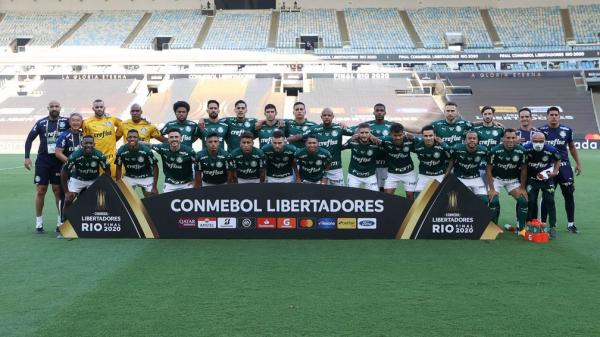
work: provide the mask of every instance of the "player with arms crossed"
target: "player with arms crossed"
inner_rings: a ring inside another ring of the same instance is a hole
[[[394,194],[399,183],[403,184],[406,196],[410,200],[414,200],[414,191],[416,186],[417,178],[410,152],[414,151],[414,139],[407,137],[404,131],[403,125],[398,123],[393,123],[390,128],[391,137],[384,137],[380,146],[386,157],[388,174],[384,186],[384,192],[390,194]]]
[[[414,150],[419,160],[419,172],[417,182],[415,189],[415,197],[427,186],[430,181],[435,180],[441,183],[445,176],[450,172],[451,168],[449,165],[450,155],[450,149],[446,143],[437,143],[435,131],[433,125],[426,125],[421,129],[422,139],[416,139],[414,146]]]
[[[451,150],[451,155],[450,166],[454,168],[453,173],[459,180],[475,194],[479,196],[486,204],[489,202],[487,192],[486,186],[481,178],[479,169],[481,165],[486,159],[488,155],[488,151],[485,146],[480,143],[478,139],[478,133],[474,130],[466,132],[464,144],[456,144]]]
[[[270,144],[263,145],[262,150],[266,159],[266,166],[267,182],[272,183],[295,183],[295,178],[299,174],[294,155],[297,150],[293,145],[285,144],[285,138],[284,134],[281,130],[277,130],[272,133]]]
[[[259,142],[259,147],[262,148],[271,142],[272,137],[271,137],[274,132],[278,130],[283,131],[285,130],[285,123],[277,119],[276,120],[277,112],[275,105],[271,104],[267,104],[264,109],[265,120],[257,121],[255,126],[257,135]]]
[[[194,143],[197,139],[200,132],[196,123],[188,119],[188,115],[190,110],[190,104],[184,101],[178,101],[173,104],[173,109],[176,119],[166,123],[161,130],[161,135],[168,137],[170,130],[175,129],[179,130],[180,136],[180,144],[191,149],[192,149]],[[171,140],[167,139],[170,144]]]
[[[142,190],[145,197],[158,194],[157,184],[159,173],[157,160],[149,147],[139,143],[139,134],[137,130],[133,129],[129,129],[126,135],[126,139],[127,143],[123,145],[118,149],[115,163],[116,165],[116,180],[122,179],[132,187],[139,186]],[[125,167],[125,173],[123,176],[122,168]]]
[[[202,140],[203,149],[207,149],[207,145],[206,141],[209,135],[216,133],[219,139],[220,148],[225,150],[225,139],[228,133],[229,128],[226,122],[220,120],[219,118],[220,106],[218,101],[210,99],[207,103],[207,108],[208,118],[201,119],[198,124],[200,134],[199,135]]]
[[[246,102],[242,100],[239,100],[234,104],[236,117],[229,117],[222,120],[224,122],[228,125],[227,144],[227,149],[230,154],[240,147],[242,135],[249,133],[254,137],[256,134],[256,118],[246,118],[247,110],[247,106]]]
[[[253,144],[254,138],[252,133],[248,132],[242,134],[239,147],[230,153],[230,157],[233,172],[232,179],[232,183],[264,183],[266,178],[265,167],[265,156],[262,150],[254,147]]]
[[[92,108],[94,112],[94,116],[85,119],[83,125],[83,135],[90,135],[94,138],[95,148],[103,153],[106,157],[111,167],[111,171],[113,174],[116,172],[114,163],[116,155],[117,129],[121,127],[121,120],[115,117],[108,116],[105,111],[105,103],[100,99],[96,99],[93,103]]]
[[[206,146],[196,155],[196,171],[194,187],[211,186],[222,185],[232,180],[232,165],[231,165],[229,153],[222,148],[220,140],[221,136],[216,132],[207,135],[205,139]]]
[[[299,173],[296,177],[296,183],[328,184],[327,172],[330,168],[332,157],[329,151],[319,147],[318,138],[314,135],[311,134],[306,137],[305,145],[303,149],[298,149],[294,155],[299,168]]]
[[[117,140],[124,136],[127,137],[129,130],[134,130],[138,131],[138,137],[140,142],[150,142],[151,139],[155,139],[161,143],[166,141],[165,137],[161,135],[156,126],[155,126],[144,118],[142,116],[142,109],[140,105],[136,103],[131,105],[130,110],[131,119],[126,120],[121,122],[121,124],[117,132]]]
[[[488,182],[488,197],[490,201],[490,207],[494,214],[494,221],[497,225],[500,213],[500,207],[499,192],[503,188],[517,201],[517,216],[519,231],[524,228],[528,212],[528,206],[527,193],[525,189],[527,175],[525,149],[519,144],[515,130],[511,128],[507,128],[504,132],[503,143],[490,150],[486,170],[486,174]]]
[[[551,239],[555,239],[557,235],[556,228],[556,209],[554,199],[555,186],[553,178],[558,175],[561,164],[561,158],[558,150],[549,144],[545,144],[545,136],[542,132],[537,132],[532,135],[531,142],[524,145],[526,153],[527,169],[527,186],[529,205],[528,220],[537,219],[537,212],[532,211],[537,209],[537,203],[540,190],[542,191],[542,198],[548,210],[550,230],[549,233]]]
[[[181,140],[181,131],[177,128],[172,128],[166,132],[168,139],[168,144],[152,144],[151,149],[159,154],[162,160],[163,172],[165,176],[164,193],[180,190],[193,187],[193,167],[195,163],[195,154],[192,148],[183,144]]]
[[[373,191],[379,191],[376,173],[377,163],[376,158],[378,158],[380,150],[379,147],[380,141],[371,134],[370,126],[366,123],[362,123],[357,126],[357,134],[345,144],[342,146],[342,150],[351,149],[351,160],[348,169],[348,187],[359,187],[363,186],[367,189]]]
[[[370,133],[379,139],[382,139],[389,136],[390,132],[390,128],[393,122],[386,120],[385,121],[386,109],[385,105],[381,103],[374,104],[373,111],[374,119],[367,122],[370,128]],[[382,151],[377,152],[376,165],[376,175],[378,187],[380,191],[384,191],[384,185],[388,175],[388,165],[386,161],[386,155]]]
[[[313,122],[306,119],[306,111],[305,104],[301,102],[296,102],[293,106],[294,119],[290,120],[285,120],[285,131],[287,138],[288,143],[294,145],[296,148],[301,149],[306,145],[304,133],[317,124]]]

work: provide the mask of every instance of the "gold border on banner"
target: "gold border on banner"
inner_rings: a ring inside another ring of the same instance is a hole
[[[59,229],[60,233],[63,237],[64,238],[69,239],[73,239],[78,238],[78,236],[70,222],[67,219],[63,224],[59,226]]]
[[[128,203],[136,217],[144,234],[144,237],[150,239],[159,238],[158,233],[150,218],[150,217],[142,203],[141,200],[130,186],[121,179],[115,181],[116,185],[123,194]]]
[[[415,228],[421,216],[425,210],[427,205],[434,195],[438,188],[440,184],[437,180],[431,180],[428,184],[415,200],[411,206],[396,236],[396,239],[410,239],[411,235]]]
[[[496,239],[498,235],[503,233],[503,231],[498,225],[491,221],[486,228],[482,234],[480,238],[480,240],[494,240]]]

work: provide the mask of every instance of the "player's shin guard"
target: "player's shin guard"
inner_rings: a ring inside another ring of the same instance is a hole
[[[500,213],[500,205],[499,196],[497,195],[495,195],[492,199],[489,205],[489,206],[493,213],[493,220],[497,225]]]
[[[570,223],[574,222],[575,207],[574,198],[574,186],[572,185],[561,185],[561,191],[564,198],[565,208],[566,213],[567,217],[567,221]]]
[[[528,214],[528,202],[526,198],[522,196],[517,197],[517,202],[518,208],[517,217],[519,225],[519,230],[522,230],[525,226]]]

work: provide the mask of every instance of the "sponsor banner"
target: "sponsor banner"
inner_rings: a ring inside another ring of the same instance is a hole
[[[455,177],[451,175],[441,183],[432,184],[411,204],[406,198],[362,189],[310,184],[291,184],[286,188],[281,188],[281,184],[263,184],[258,188],[252,184],[234,184],[176,191],[138,200],[132,189],[120,181],[116,183],[109,176],[101,176],[90,189],[82,194],[67,213],[67,221],[60,229],[66,238],[115,238],[119,237],[136,238],[234,238],[241,239],[266,238],[391,239],[395,238],[412,239],[495,239],[500,229],[491,223],[491,210]]]

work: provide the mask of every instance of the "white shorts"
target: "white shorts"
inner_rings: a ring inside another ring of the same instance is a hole
[[[340,169],[336,169],[327,171],[326,174],[327,179],[328,177],[329,183],[330,185],[339,186],[344,186],[344,182],[343,171],[340,167]]]
[[[302,183],[307,184],[322,184],[321,180],[315,182],[304,180],[302,180]]]
[[[125,176],[122,179],[133,188],[137,186],[139,186],[143,188],[146,192],[151,192],[153,183],[153,177],[139,178],[133,178]]]
[[[376,175],[372,175],[367,177],[362,178],[354,176],[355,175],[348,174],[348,187],[353,187],[358,188],[364,185],[364,188],[370,190],[375,191],[379,191],[379,188],[377,179]]]
[[[271,177],[267,176],[267,182],[270,183],[295,183],[295,179],[294,176],[285,177],[283,178],[279,178]]]
[[[503,187],[509,193],[515,189],[519,188],[521,185],[519,179],[505,179],[493,178],[494,190],[499,193]]]
[[[95,180],[88,181],[84,181],[74,178],[70,178],[68,182],[68,188],[70,192],[79,193],[84,189],[85,189],[91,186],[95,181]]]
[[[378,187],[380,188],[384,187],[385,183],[386,178],[387,180],[388,174],[388,169],[387,167],[384,167],[380,168],[376,168],[376,176]]]
[[[414,192],[416,185],[417,181],[417,177],[414,170],[403,174],[397,174],[388,172],[388,176],[385,181],[384,188],[387,189],[397,188],[398,183],[402,183],[406,192]]]
[[[442,182],[444,178],[444,174],[433,176],[432,176],[420,174],[419,173],[417,183],[415,189],[416,192],[421,192],[426,186],[429,182],[435,180],[441,183]]]
[[[166,193],[174,191],[186,189],[193,188],[193,183],[191,182],[187,182],[189,183],[179,184],[175,184],[165,183],[164,186],[163,193]]]
[[[476,178],[458,178],[461,182],[475,194],[478,195],[487,195],[487,190],[483,181],[480,176]]]
[[[258,178],[252,179],[248,179],[238,178],[238,184],[255,183],[260,183],[260,179]]]
[[[227,183],[220,184],[216,184],[210,183],[203,181],[202,182],[202,187],[211,186],[218,186],[226,184]]]

